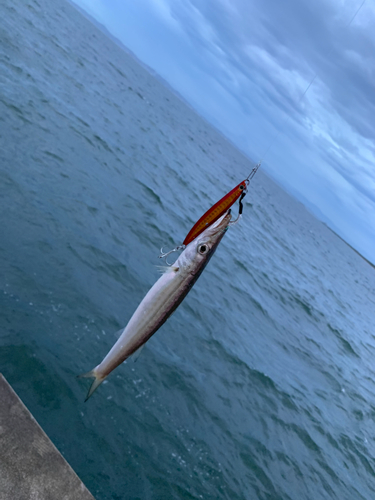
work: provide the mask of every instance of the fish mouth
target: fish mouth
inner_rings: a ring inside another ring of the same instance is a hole
[[[228,226],[231,219],[231,211],[229,208],[226,213],[225,213],[216,221],[208,228],[204,231],[203,236],[204,234],[204,238],[209,238],[214,236],[217,234],[222,232],[226,230]]]
[[[212,254],[214,253],[224,235],[229,225],[231,218],[231,211],[230,209],[210,226],[199,236],[194,240],[197,247],[200,245],[207,243],[211,247],[209,253]]]

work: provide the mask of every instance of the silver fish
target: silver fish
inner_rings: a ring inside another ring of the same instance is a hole
[[[174,263],[164,273],[149,291],[141,302],[117,341],[101,363],[88,373],[81,375],[81,377],[94,378],[85,401],[92,395],[95,390],[112,371],[145,344],[149,339],[164,323],[180,304],[195,283],[216,250],[231,221],[230,209],[225,214],[203,232],[189,244]]]

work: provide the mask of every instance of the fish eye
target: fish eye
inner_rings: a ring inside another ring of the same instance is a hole
[[[239,186],[240,190],[243,190],[244,188],[244,186],[242,184]]]
[[[203,255],[203,254],[207,253],[208,249],[208,246],[205,244],[203,244],[198,247],[198,252]]]

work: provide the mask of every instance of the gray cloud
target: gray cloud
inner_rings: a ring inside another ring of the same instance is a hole
[[[336,0],[282,0],[146,0],[142,2],[107,0],[76,0],[79,4],[95,9],[102,22],[143,60],[157,71],[205,116],[254,159],[273,145],[264,166],[273,176],[301,198],[318,207],[346,239],[353,240],[360,226],[368,234],[358,239],[367,247],[358,248],[368,256],[374,253],[373,230],[363,225],[363,218],[375,213],[374,193],[375,179],[375,136],[373,122],[375,107],[375,34],[373,28],[375,21],[375,7],[367,1],[349,28],[348,23],[361,3],[343,2]],[[315,81],[304,98],[300,98],[315,74]]]

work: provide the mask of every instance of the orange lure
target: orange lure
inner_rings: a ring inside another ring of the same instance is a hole
[[[196,223],[192,228],[188,234],[183,242],[183,245],[188,245],[192,241],[208,227],[223,215],[236,201],[244,192],[246,190],[247,186],[248,179],[245,179],[209,209]]]

